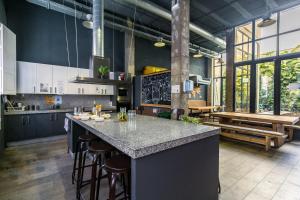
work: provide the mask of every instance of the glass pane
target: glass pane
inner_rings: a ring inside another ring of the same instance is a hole
[[[256,57],[257,59],[262,58],[276,56],[276,51],[277,47],[276,43],[277,43],[276,37],[271,37],[273,38],[263,39],[256,42]]]
[[[226,78],[223,78],[223,82],[222,89],[223,90],[222,97],[222,105],[225,105],[226,95]]]
[[[256,34],[255,32],[256,39],[262,38],[270,36],[275,35],[277,34],[277,14],[273,14],[270,18],[276,20],[276,23],[273,24],[265,27],[259,27],[258,25],[263,21],[262,19],[256,20]]]
[[[280,12],[280,27],[279,29],[280,33],[286,32],[287,31],[294,30],[300,28],[300,22],[299,24],[300,14],[300,6],[296,6],[298,7],[291,8],[284,11]]]
[[[226,66],[224,64],[222,67],[222,77],[226,77]]]
[[[215,79],[214,80],[214,105],[221,105],[221,78],[217,78]]]
[[[246,66],[240,66],[236,68],[236,77],[235,90],[236,111],[239,112],[249,112],[250,91],[250,66],[248,65],[244,65]]]
[[[247,61],[252,59],[252,43],[246,43],[248,44],[239,45],[235,47],[235,62]]]
[[[257,85],[257,112],[260,113],[269,114],[273,114],[274,98],[274,62],[268,62],[264,63],[261,63],[257,65],[257,79],[256,77]]]
[[[235,28],[235,44],[239,44],[247,42],[250,42],[252,39],[252,23],[248,23],[246,24]]]
[[[289,34],[284,34],[279,36],[279,49],[280,55],[292,53],[300,52],[300,31],[296,31],[298,32],[287,33]]]
[[[283,60],[281,63],[281,114],[287,115],[291,115],[296,113],[299,114],[300,112],[300,90],[296,88],[292,88],[290,84],[300,82],[299,79],[297,82],[297,73],[299,76],[300,72],[300,58],[294,58],[296,59]]]

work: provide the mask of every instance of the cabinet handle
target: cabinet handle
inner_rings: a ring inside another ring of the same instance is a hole
[[[81,91],[79,87],[78,89],[78,93],[79,95]]]

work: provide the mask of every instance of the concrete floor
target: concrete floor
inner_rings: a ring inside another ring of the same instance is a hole
[[[255,146],[227,141],[220,142],[220,179],[222,187],[222,193],[219,199],[226,200],[240,200],[244,199],[249,200],[253,199],[258,200],[272,199],[277,200],[300,200],[300,142],[296,142],[288,143],[278,150],[266,153],[263,148]],[[9,147],[0,158],[0,200],[64,200],[70,200],[75,199],[75,189],[71,182],[72,160],[66,152],[66,139],[37,144],[33,144],[15,147]],[[107,190],[107,183],[103,180],[102,189],[102,196],[106,196]],[[84,191],[86,199],[88,199],[88,187]]]

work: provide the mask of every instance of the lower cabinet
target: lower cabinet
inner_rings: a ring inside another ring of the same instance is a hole
[[[40,114],[20,115],[6,115],[4,118],[4,133],[6,142],[19,141],[31,139],[47,137],[52,136],[65,134],[64,125],[65,113],[48,113],[44,114]]]

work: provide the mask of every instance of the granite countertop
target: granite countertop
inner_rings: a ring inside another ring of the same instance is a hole
[[[4,115],[19,115],[36,114],[53,113],[62,113],[73,112],[73,109],[55,109],[51,110],[38,110],[32,111],[34,110],[24,111],[6,111],[5,110]]]
[[[5,110],[4,115],[20,115],[35,114],[39,114],[56,113],[65,113],[72,112],[73,114],[74,109],[72,108],[67,108],[65,109],[60,109],[44,110],[37,110],[31,111],[33,110],[23,111],[6,111]],[[105,111],[105,110],[114,111],[116,110],[116,106],[109,106],[101,108]]]
[[[195,141],[219,134],[220,129],[215,127],[186,123],[179,121],[139,115],[134,119],[124,122],[118,122],[116,114],[112,114],[112,119],[106,120],[103,122],[96,122],[92,120],[84,121],[74,119],[72,114],[66,114],[67,117],[82,126],[88,130],[113,146],[131,157],[131,158],[135,159],[159,152]]]

